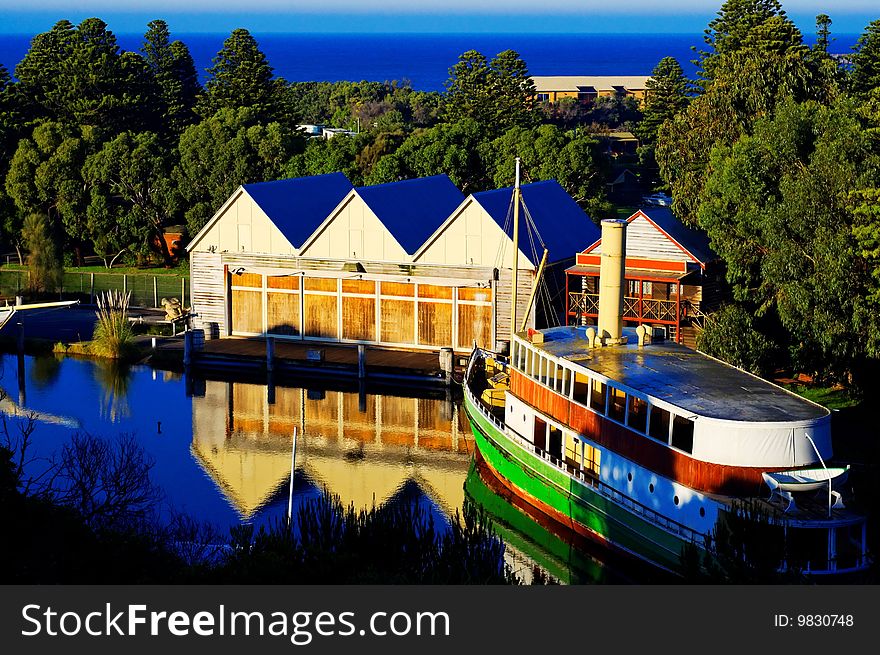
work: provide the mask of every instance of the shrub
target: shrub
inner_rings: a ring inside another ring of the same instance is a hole
[[[96,315],[98,320],[95,326],[91,348],[93,354],[104,357],[119,359],[124,358],[132,354],[134,350],[134,334],[128,318],[128,309],[130,297],[130,292],[124,294],[115,289],[103,292],[97,299],[98,309]]]

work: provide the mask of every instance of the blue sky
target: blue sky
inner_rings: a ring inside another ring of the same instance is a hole
[[[723,0],[542,0],[336,0],[32,0],[0,0],[0,33],[32,33],[46,30],[59,19],[66,18],[75,22],[91,16],[101,16],[115,32],[143,32],[145,23],[154,18],[165,18],[173,32],[227,32],[236,27],[245,27],[254,32],[631,32],[700,32],[716,13]],[[838,33],[861,33],[867,23],[880,17],[880,3],[876,0],[783,0],[783,7],[805,33],[812,33],[816,13],[828,13],[833,21],[832,29]]]

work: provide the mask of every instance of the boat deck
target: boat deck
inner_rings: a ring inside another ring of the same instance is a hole
[[[553,356],[565,359],[599,374],[626,388],[670,403],[701,416],[744,422],[784,422],[817,420],[829,415],[828,410],[769,382],[699,352],[671,342],[656,342],[639,348],[634,329],[625,329],[624,334],[629,338],[626,345],[591,349],[588,345],[585,327],[560,327],[543,330],[544,342],[532,346]],[[528,341],[527,333],[519,333],[519,337]]]

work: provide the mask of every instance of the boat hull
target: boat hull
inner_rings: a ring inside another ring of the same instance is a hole
[[[690,541],[638,516],[589,484],[573,478],[549,462],[540,458],[510,438],[475,406],[473,397],[465,393],[465,407],[478,450],[486,466],[506,489],[539,511],[578,534],[597,541],[672,573],[679,573],[682,550]]]

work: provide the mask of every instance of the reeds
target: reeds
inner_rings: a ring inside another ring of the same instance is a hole
[[[130,298],[130,292],[122,293],[117,290],[110,290],[104,292],[97,297],[98,310],[96,312],[97,321],[94,330],[91,350],[94,355],[116,359],[124,358],[131,353],[134,348],[134,334],[128,319],[128,310]]]

